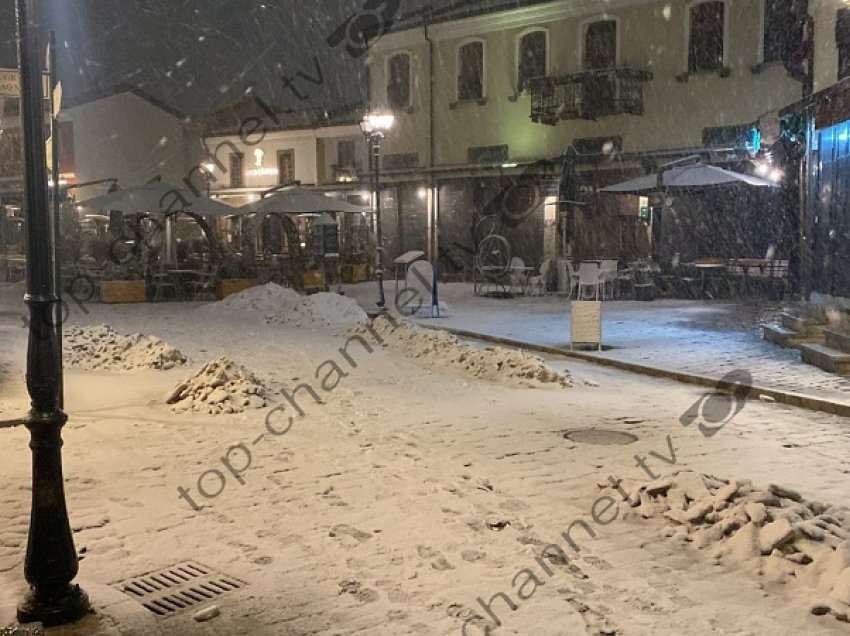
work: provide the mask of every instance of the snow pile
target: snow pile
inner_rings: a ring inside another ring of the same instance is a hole
[[[850,521],[846,511],[817,502],[804,500],[800,494],[788,488],[771,484],[765,489],[755,487],[749,480],[727,481],[685,470],[639,486],[628,495],[628,503],[645,518],[662,517],[670,526],[664,534],[692,543],[701,549],[712,548],[712,559],[718,564],[740,565],[773,583],[787,583],[795,581],[815,590],[817,600],[810,606],[813,614],[831,614],[841,621],[850,621]]]
[[[292,289],[283,287],[274,283],[268,283],[263,285],[253,287],[228,297],[212,305],[212,307],[221,307],[234,311],[245,313],[260,313],[264,315],[274,312],[285,306],[296,305],[301,301],[302,297],[299,293]]]
[[[335,329],[347,329],[364,324],[368,321],[367,313],[352,299],[335,293],[322,292],[304,297],[298,296],[298,302],[282,306],[266,317],[266,322],[270,324],[276,324],[300,328],[305,327]]]
[[[323,292],[308,296],[303,296],[294,290],[282,287],[274,283],[268,283],[233,295],[219,302],[206,306],[211,310],[219,311],[223,307],[226,311],[244,314],[255,314],[263,317],[266,323],[298,328],[341,329],[348,329],[367,322],[367,315],[353,299],[333,293]]]
[[[178,385],[165,401],[171,405],[174,412],[204,412],[215,415],[225,413],[240,413],[250,409],[264,408],[267,404],[265,386],[251,371],[227,358],[223,357],[207,364],[193,376]]]
[[[372,323],[371,330],[361,326],[353,333],[366,337],[379,337],[385,346],[398,349],[415,358],[432,365],[457,368],[479,379],[517,386],[536,388],[551,385],[570,387],[572,382],[568,375],[549,369],[542,358],[517,350],[494,346],[480,349],[466,344],[452,334],[443,331],[427,329],[405,321],[394,321],[382,315]]]
[[[186,358],[180,351],[155,337],[139,334],[121,335],[107,325],[90,327],[70,327],[64,332],[63,353],[65,361],[72,366],[89,370],[120,370],[153,369],[168,370],[186,363]]]

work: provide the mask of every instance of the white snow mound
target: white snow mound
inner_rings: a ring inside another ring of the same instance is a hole
[[[534,388],[550,386],[571,387],[572,383],[570,376],[550,369],[542,358],[522,351],[495,346],[480,349],[466,344],[448,332],[423,328],[407,321],[392,319],[382,316],[373,321],[371,328],[383,342],[384,346],[399,350],[431,366],[455,368],[479,379],[515,386]],[[367,338],[370,334],[368,327],[360,327],[353,332]]]
[[[816,615],[831,614],[840,621],[850,621],[850,518],[845,510],[814,501],[808,501],[792,489],[773,484],[765,488],[755,487],[750,480],[727,481],[685,469],[633,488],[626,503],[644,518],[660,517],[667,523],[664,536],[692,543],[699,549],[710,549],[714,563],[741,567],[764,579],[766,583],[797,584],[807,588],[801,595],[817,598],[808,608]],[[627,491],[619,486],[621,500]]]
[[[266,317],[266,322],[270,324],[276,324],[300,328],[306,328],[348,329],[368,322],[368,316],[355,300],[335,293],[322,292],[313,295],[301,297],[298,303],[282,307]]]
[[[226,357],[222,357],[206,364],[194,375],[176,386],[165,401],[171,405],[174,412],[205,412],[213,415],[239,413],[252,409],[264,408],[267,404],[267,390],[263,383],[249,370]]]
[[[88,370],[119,370],[154,369],[167,370],[186,364],[186,358],[180,351],[155,337],[139,334],[123,335],[116,332],[108,324],[91,327],[70,327],[65,331],[63,339],[63,355],[65,362],[71,366]]]
[[[341,329],[346,330],[368,321],[366,313],[353,299],[334,293],[323,292],[308,296],[302,295],[291,289],[282,287],[274,283],[268,283],[235,294],[221,301],[207,306],[211,310],[218,311],[223,308],[229,313],[252,314],[262,316],[266,323],[296,328],[327,329]]]
[[[303,297],[293,289],[283,287],[274,283],[268,283],[263,285],[256,286],[230,296],[212,305],[212,307],[223,307],[233,311],[265,314],[276,311],[285,306],[298,304]]]

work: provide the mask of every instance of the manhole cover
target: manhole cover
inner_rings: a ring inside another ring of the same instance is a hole
[[[167,616],[216,598],[226,593],[243,588],[247,583],[233,577],[219,573],[212,569],[193,561],[187,561],[179,564],[117,583],[113,587],[137,600],[147,609],[158,616]]]
[[[632,434],[620,431],[600,429],[579,429],[581,430],[568,431],[564,433],[564,438],[579,443],[597,445],[627,445],[638,441],[638,437]]]

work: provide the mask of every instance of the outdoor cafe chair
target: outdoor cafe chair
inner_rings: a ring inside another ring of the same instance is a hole
[[[595,262],[582,262],[579,266],[579,285],[578,300],[585,300],[585,289],[593,289],[593,300],[600,300],[600,290],[603,284],[603,281],[599,264]]]
[[[578,295],[580,279],[579,273],[572,261],[568,260],[566,261],[569,279],[568,283],[569,289],[569,298],[572,299],[574,295],[578,298]]]
[[[600,276],[603,293],[603,299],[605,299],[606,292],[610,287],[610,298],[613,299],[615,295],[615,287],[618,275],[618,261],[613,259],[606,259],[601,261],[600,266]]]
[[[552,263],[552,259],[545,259],[538,270],[538,275],[530,277],[528,280],[529,293],[533,295],[545,295],[547,284]]]
[[[512,289],[516,288],[520,289],[523,293],[526,291],[529,280],[528,270],[523,259],[515,256],[511,258],[509,268],[510,280]]]
[[[153,283],[154,290],[153,297],[153,302],[159,302],[167,300],[167,296],[171,296],[172,301],[178,298],[177,285],[173,282],[169,280],[166,274],[154,274]]]

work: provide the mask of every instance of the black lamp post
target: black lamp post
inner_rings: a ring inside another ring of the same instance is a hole
[[[372,160],[375,198],[375,222],[377,247],[376,252],[376,275],[379,297],[377,303],[378,310],[383,312],[386,308],[386,303],[383,282],[384,273],[383,242],[381,219],[380,168],[381,144],[386,133],[394,125],[394,116],[390,114],[367,114],[361,122],[361,128],[368,142]]]
[[[23,623],[38,622],[51,626],[76,621],[90,611],[87,595],[77,586],[71,584],[78,571],[78,562],[65,503],[61,453],[61,430],[68,417],[59,409],[60,363],[57,335],[53,326],[57,300],[54,278],[48,199],[42,80],[39,60],[38,25],[35,0],[16,0],[18,47],[21,82],[21,116],[24,152],[27,261],[27,289],[25,300],[30,312],[26,381],[31,400],[31,409],[25,424],[31,433],[32,471],[32,502],[25,570],[30,592],[18,607],[18,620]]]

